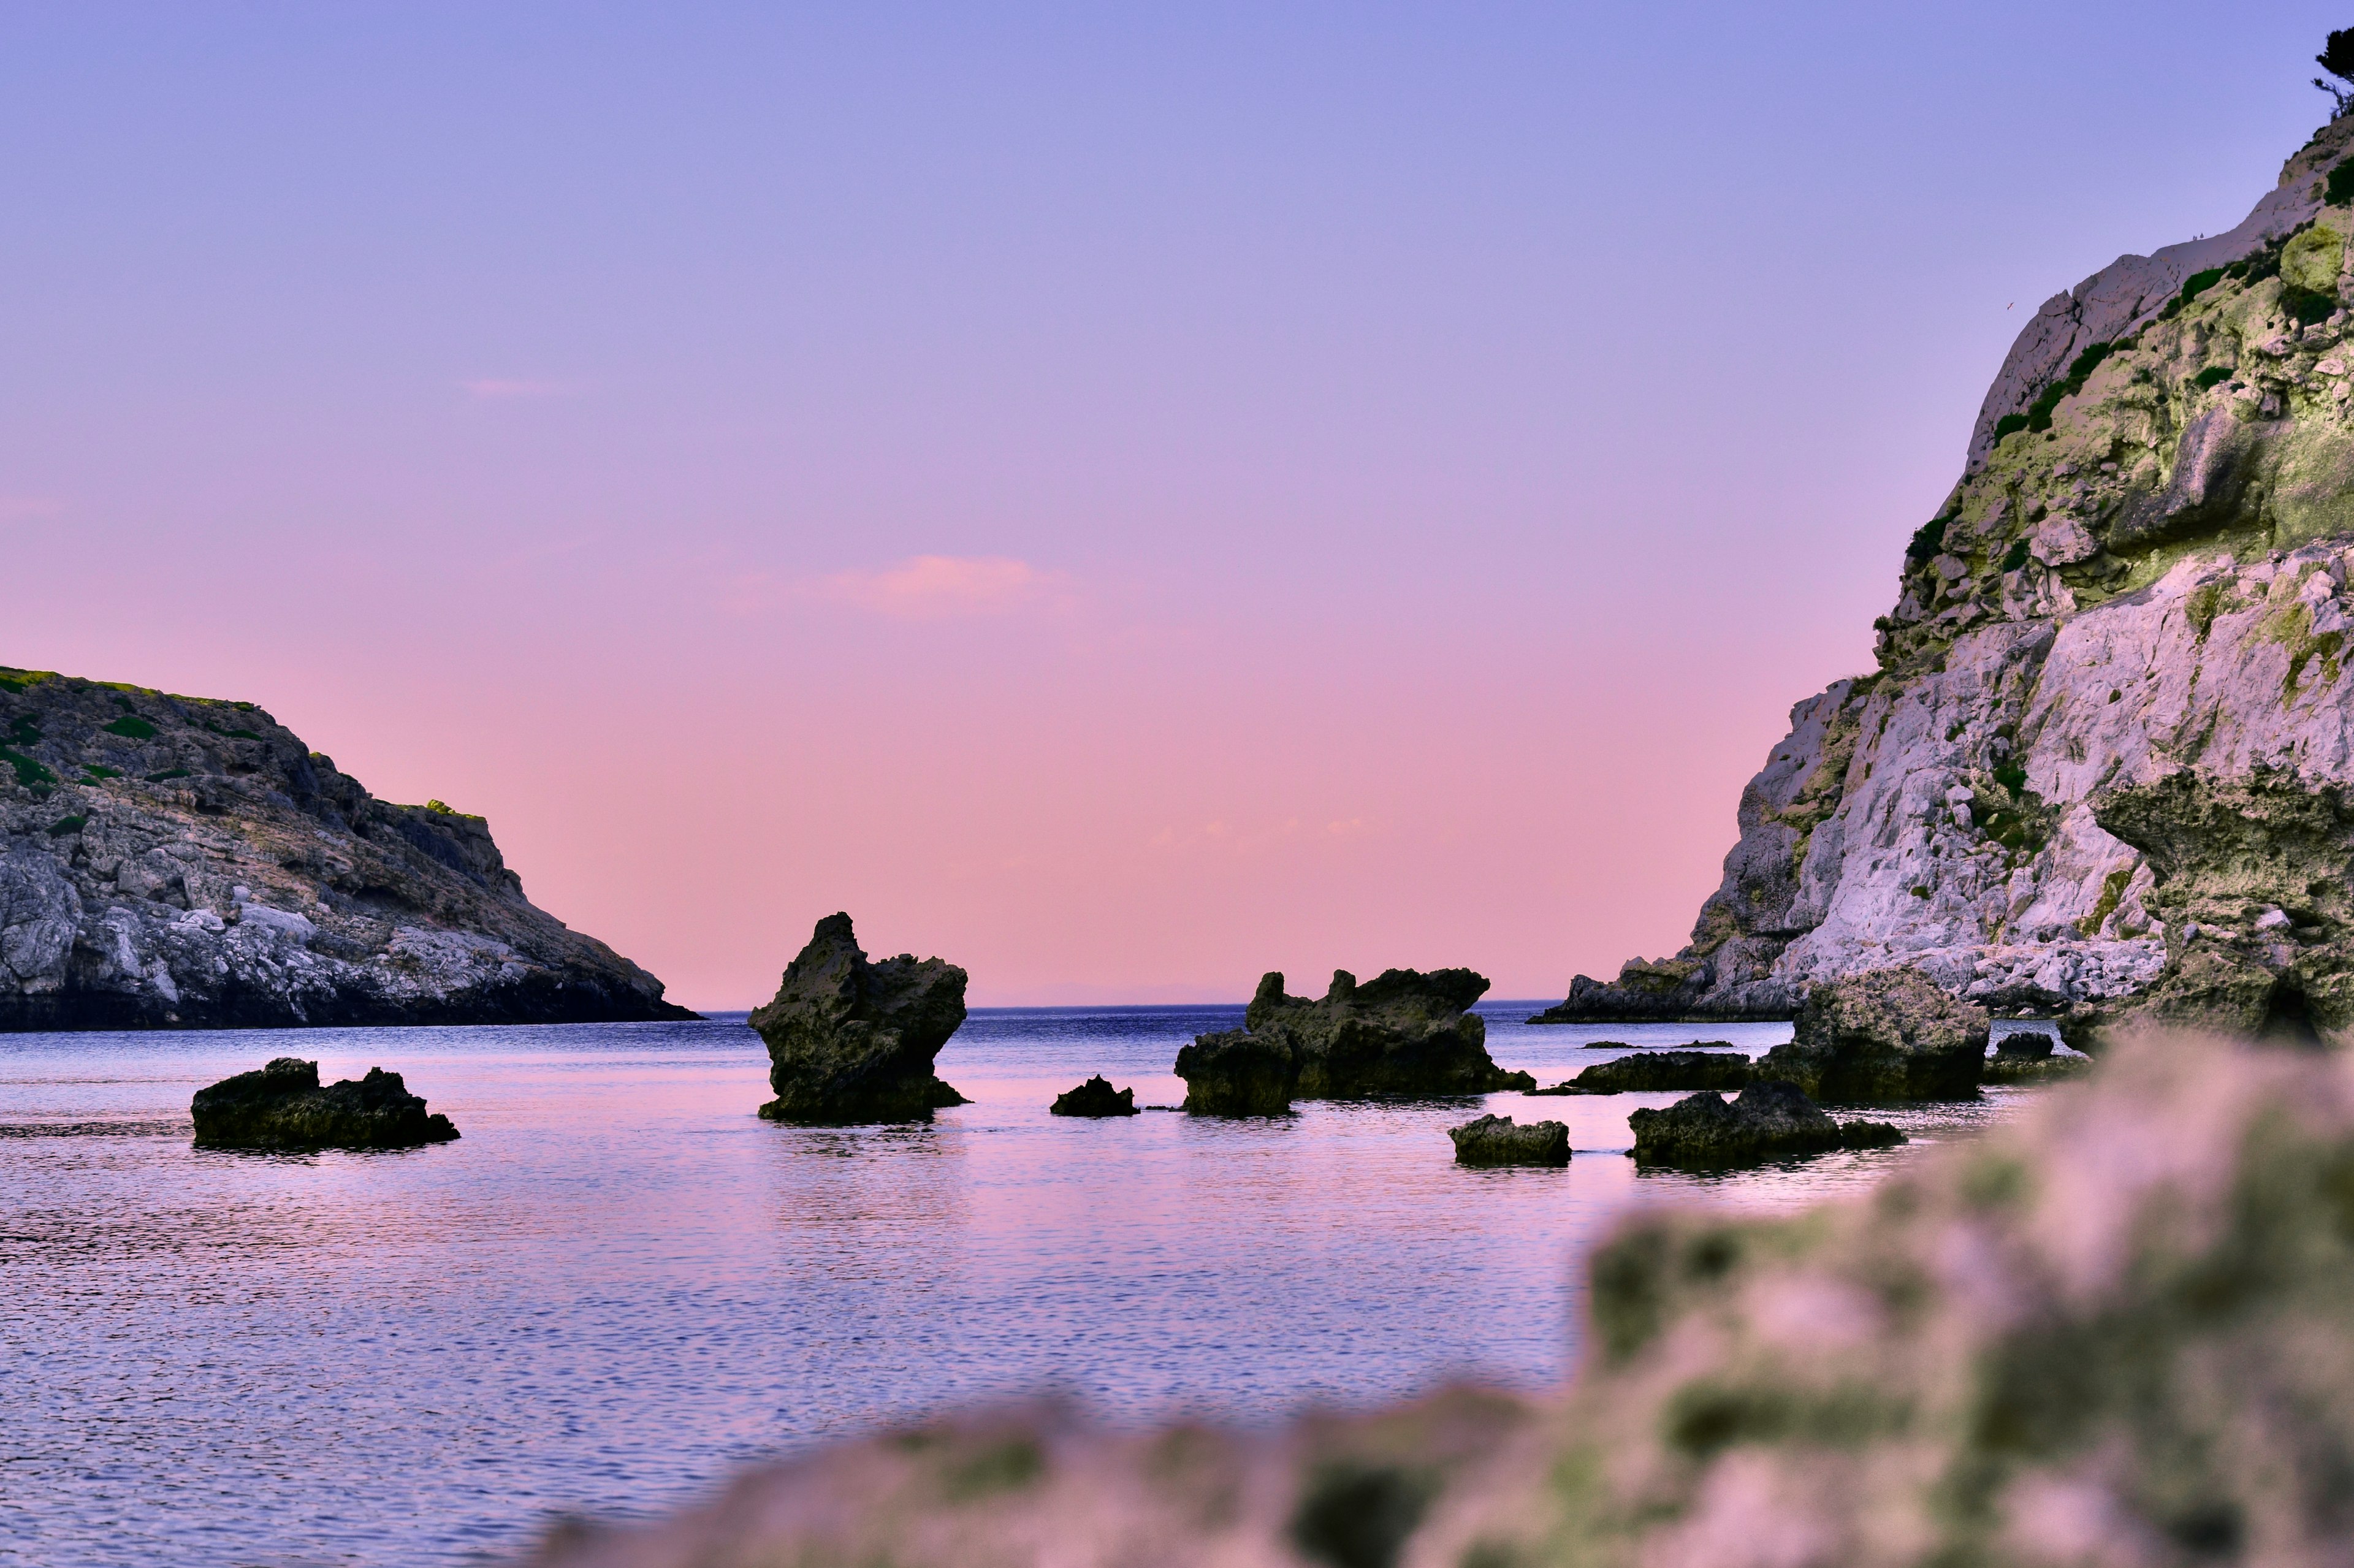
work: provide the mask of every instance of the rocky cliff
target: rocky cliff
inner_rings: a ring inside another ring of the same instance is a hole
[[[479,816],[380,801],[253,704],[179,697],[148,689],[0,666],[0,1030],[607,1021],[695,1016],[663,1001],[661,981],[530,904]]]
[[[1983,404],[1959,482],[1905,548],[1895,605],[1879,622],[1878,669],[1805,700],[1739,805],[1740,837],[1685,948],[1670,959],[1629,962],[1613,983],[1579,977],[1552,1019],[1789,1017],[1816,980],[1902,963],[1987,1006],[2095,1023],[2141,1007],[2242,1031],[2342,1034],[2354,1028],[2354,935],[2347,878],[2354,826],[2340,791],[2354,779],[2354,687],[2341,678],[2354,554],[2354,294],[2346,246],[2354,219],[2354,119],[2335,121],[2289,160],[2274,190],[2231,233],[2119,261],[2043,305],[2020,334]]]

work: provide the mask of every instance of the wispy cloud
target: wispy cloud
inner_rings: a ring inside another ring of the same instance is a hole
[[[822,597],[896,619],[924,620],[1013,613],[1017,611],[1067,607],[1075,586],[1066,574],[1041,570],[1020,559],[996,556],[918,556],[882,570],[843,572],[818,579],[815,588]]]
[[[482,401],[542,399],[575,397],[587,390],[587,383],[546,379],[490,377],[466,380],[460,383],[461,387],[473,398]]]

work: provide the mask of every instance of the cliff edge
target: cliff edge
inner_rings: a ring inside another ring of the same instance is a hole
[[[253,704],[179,697],[146,689],[0,666],[0,1030],[586,1022],[695,1017],[663,1000],[661,981],[529,903],[482,821],[445,808],[384,803]]]
[[[2341,1035],[2354,1030],[2354,942],[2343,788],[2354,779],[2354,713],[2341,672],[2354,552],[2354,292],[2346,241],[2354,232],[2354,117],[2333,121],[2287,162],[2277,185],[2232,232],[2120,260],[2043,305],[2020,335],[1981,408],[1958,484],[1905,549],[1894,608],[1878,621],[1878,670],[1804,701],[1738,807],[1739,838],[1684,949],[1669,959],[1631,962],[1609,983],[1581,976],[1548,1020],[1790,1017],[1815,981],[1904,963],[1987,1006],[2096,1024],[2140,1008],[2247,1033]],[[2251,811],[2298,828],[2291,851],[2240,830]]]

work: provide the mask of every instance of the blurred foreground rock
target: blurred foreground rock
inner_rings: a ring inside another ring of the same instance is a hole
[[[2348,1559],[2354,1434],[2354,1067],[2339,1057],[2173,1039],[2121,1048],[2091,1082],[2052,1088],[2016,1124],[1921,1156],[1863,1197],[1782,1220],[1653,1212],[1636,1218],[1594,1255],[1584,1364],[1565,1394],[1531,1404],[1463,1390],[1371,1416],[1310,1421],[1262,1436],[1182,1428],[1153,1436],[1106,1436],[1055,1411],[1009,1411],[843,1446],[747,1477],[713,1505],[658,1525],[561,1531],[537,1556],[549,1568],[798,1568],[884,1562],[904,1568],[1387,1565],[1402,1568],[1911,1568],[1923,1563],[2158,1568],[2210,1563],[2337,1563]]]
[[[751,1014],[749,1022],[766,1043],[772,1063],[770,1082],[777,1097],[758,1109],[761,1117],[784,1122],[836,1125],[928,1119],[934,1108],[967,1102],[933,1073],[934,1058],[965,1019],[966,971],[936,958],[920,960],[906,954],[872,964],[858,945],[850,916],[839,912],[818,922],[811,940],[787,969],[775,999]]]
[[[1246,1029],[1203,1035],[1179,1053],[1174,1072],[1188,1082],[1187,1109],[1206,1115],[1278,1115],[1295,1098],[1440,1097],[1535,1087],[1533,1077],[1499,1068],[1486,1051],[1484,1020],[1469,1011],[1489,987],[1488,980],[1467,969],[1428,972],[1390,969],[1362,986],[1349,971],[1336,969],[1325,997],[1313,1001],[1287,994],[1282,972],[1266,973],[1246,1012]]]
[[[238,1075],[196,1091],[191,1106],[196,1147],[292,1151],[334,1148],[358,1150],[397,1149],[456,1139],[461,1136],[446,1115],[428,1113],[426,1100],[407,1091],[401,1075],[372,1067],[364,1078],[321,1086],[316,1062],[290,1057],[273,1060],[259,1070]]]
[[[1572,1160],[1567,1128],[1563,1122],[1545,1120],[1522,1127],[1507,1117],[1489,1115],[1450,1129],[1458,1163],[1477,1166],[1530,1165],[1565,1166]]]

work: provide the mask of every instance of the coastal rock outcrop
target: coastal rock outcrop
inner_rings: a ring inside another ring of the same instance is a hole
[[[1568,1165],[1571,1158],[1567,1127],[1562,1122],[1547,1120],[1522,1126],[1507,1116],[1488,1115],[1448,1130],[1458,1164],[1486,1167],[1521,1165],[1553,1167]]]
[[[1288,1040],[1255,1033],[1246,1029],[1206,1033],[1178,1051],[1173,1071],[1189,1087],[1182,1109],[1191,1114],[1215,1116],[1279,1116],[1290,1110],[1299,1078],[1299,1062]]]
[[[1757,1081],[1744,1089],[1729,1103],[1718,1093],[1698,1093],[1664,1109],[1638,1109],[1628,1118],[1636,1140],[1632,1153],[1639,1163],[1691,1168],[1728,1168],[1842,1148],[1881,1147],[1904,1141],[1902,1133],[1889,1124],[1860,1120],[1838,1123],[1793,1085],[1777,1081]]]
[[[1361,986],[1348,970],[1336,970],[1325,997],[1312,1000],[1288,995],[1280,971],[1266,973],[1246,1010],[1245,1031],[1203,1036],[1180,1054],[1175,1072],[1189,1084],[1189,1102],[1228,1103],[1239,1097],[1270,1104],[1279,1082],[1284,1098],[1447,1097],[1535,1086],[1530,1075],[1499,1069],[1485,1049],[1485,1022],[1469,1010],[1489,987],[1489,980],[1467,969],[1430,971],[1389,969]],[[1228,1089],[1217,1078],[1230,1072],[1247,1074],[1250,1089]],[[1231,1037],[1245,1033],[1259,1044],[1245,1050]],[[1289,1063],[1288,1069],[1276,1065],[1278,1054]]]
[[[937,958],[919,960],[907,954],[872,963],[858,945],[850,916],[841,912],[818,921],[810,941],[784,971],[776,997],[748,1017],[772,1058],[770,1083],[776,1098],[759,1107],[759,1116],[773,1120],[819,1126],[928,1119],[933,1108],[967,1102],[933,1073],[934,1058],[965,1020],[966,971]]]
[[[1096,1075],[1078,1086],[1058,1096],[1050,1107],[1050,1114],[1066,1117],[1091,1118],[1114,1118],[1138,1115],[1133,1088],[1115,1089],[1106,1078]]]
[[[1971,1097],[1980,1080],[1991,1025],[1985,1010],[1950,996],[1917,969],[1899,968],[1869,971],[1814,986],[1800,1012],[1791,1042],[1774,1047],[1754,1065],[1755,1077],[1790,1083],[1816,1100],[1830,1103],[1879,1103]]]
[[[428,1112],[426,1099],[408,1092],[401,1075],[372,1067],[364,1078],[321,1086],[316,1062],[290,1057],[274,1059],[260,1069],[235,1075],[196,1091],[191,1106],[196,1148],[291,1151],[329,1149],[388,1150],[453,1140],[461,1136],[446,1115]]]
[[[1946,990],[2001,1012],[2062,1019],[2073,1043],[2093,1043],[2129,1015],[2341,1042],[2354,1038],[2343,792],[2354,785],[2354,705],[2344,673],[2354,559],[2354,116],[2334,121],[2287,161],[2277,187],[2232,232],[2121,260],[2044,304],[2021,333],[1981,409],[1958,483],[1905,547],[1894,607],[1879,621],[1878,668],[1806,700],[1740,800],[1738,841],[1682,951],[1599,981],[1580,975],[1552,1019],[1790,1018],[1816,983],[1893,964],[1920,968]]]
[[[0,667],[0,1031],[583,1022],[695,1017],[663,1000],[659,980],[529,903],[482,820],[432,802],[414,807],[380,801],[258,706]]]
[[[1689,1050],[1670,1050],[1640,1053],[1588,1066],[1566,1083],[1528,1092],[1542,1095],[1612,1095],[1628,1092],[1675,1092],[1706,1090],[1739,1090],[1750,1082],[1752,1072],[1749,1058],[1737,1053]]]

